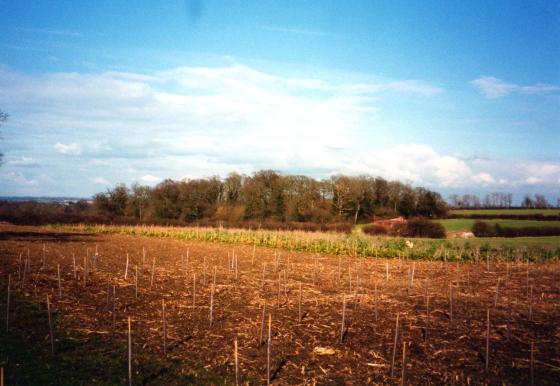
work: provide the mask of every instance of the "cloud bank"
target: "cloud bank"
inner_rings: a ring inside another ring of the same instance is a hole
[[[362,81],[350,83],[338,83],[323,79],[285,77],[264,72],[242,65],[225,67],[181,67],[147,74],[113,71],[98,73],[55,73],[33,76],[0,70],[0,104],[13,116],[10,122],[20,133],[13,141],[17,146],[6,152],[7,163],[0,171],[3,194],[91,194],[116,182],[154,184],[165,178],[196,177],[227,174],[232,171],[248,173],[267,168],[321,178],[337,173],[377,175],[435,188],[494,187],[512,188],[539,185],[551,190],[560,187],[560,163],[550,162],[520,161],[516,164],[499,160],[466,159],[450,154],[443,154],[423,143],[406,143],[381,149],[375,147],[377,135],[391,135],[372,118],[383,114],[379,102],[387,98],[438,98],[446,93],[441,87],[419,80]],[[495,98],[513,92],[544,92],[544,85],[521,87],[481,78],[476,85]],[[37,166],[23,169],[29,163]]]
[[[560,90],[559,87],[549,84],[539,83],[531,85],[521,86],[514,83],[509,83],[497,78],[489,76],[481,76],[471,81],[470,84],[477,88],[489,99],[495,99],[503,97],[513,93],[518,93],[531,95],[548,93]]]

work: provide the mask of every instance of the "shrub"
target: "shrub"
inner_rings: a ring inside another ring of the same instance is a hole
[[[473,234],[477,237],[494,237],[496,234],[495,228],[492,225],[482,221],[475,221],[472,227],[472,230]]]
[[[528,237],[551,236],[556,236],[560,235],[560,227],[505,227],[498,224],[490,224],[486,222],[476,221],[473,225],[472,230],[476,237],[504,237],[508,238],[517,237]]]
[[[501,219],[508,220],[524,220],[547,221],[560,221],[560,215],[552,214],[554,215],[546,215],[538,213],[532,214],[484,214],[480,213],[476,214],[454,214],[452,213],[445,216],[445,218],[464,218],[468,219],[489,220]]]
[[[322,225],[322,230],[325,231],[331,232],[346,233],[351,233],[354,226],[350,223],[334,223],[330,224],[326,224]]]
[[[393,229],[394,233],[401,236],[406,237],[440,238],[446,238],[446,233],[445,228],[440,224],[421,217],[418,217],[407,220],[407,222],[403,224],[396,225]]]
[[[364,226],[363,229],[364,233],[372,235],[386,235],[406,237],[438,238],[446,238],[446,233],[445,229],[441,224],[434,222],[422,217],[418,217],[407,220],[405,223],[400,224],[396,224],[391,228],[389,228],[373,224]]]
[[[560,236],[560,227],[503,227],[496,223],[495,228],[496,232],[496,236],[501,237],[522,237],[526,236],[530,237],[551,236]]]
[[[389,233],[389,228],[378,225],[372,224],[374,225],[367,225],[362,228],[362,229],[365,234],[374,235],[385,235]]]

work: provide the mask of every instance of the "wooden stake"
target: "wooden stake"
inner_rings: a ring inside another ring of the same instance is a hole
[[[345,331],[346,325],[345,327],[346,309],[346,297],[344,293],[343,295],[343,299],[342,316],[341,328],[340,341],[341,345],[343,342]]]
[[[452,284],[450,281],[449,288],[449,294],[450,312],[450,322],[454,321],[453,320],[453,289]]]
[[[129,258],[128,252],[126,255],[126,261],[125,270],[124,279],[127,280],[128,274]]]
[[[8,274],[8,279],[7,296],[6,315],[6,332],[10,331],[9,330],[9,320],[10,304],[11,284],[11,274]]]
[[[386,263],[386,281],[390,280],[389,279],[389,265],[387,261]]]
[[[45,245],[43,242],[42,249],[42,265],[41,269],[45,269],[46,261],[45,261],[46,259],[45,252],[46,254]]]
[[[93,261],[93,269],[95,272],[96,268],[97,261],[98,255],[98,246],[96,243],[95,247],[95,251]]]
[[[116,287],[114,284],[112,287],[112,331],[113,335],[115,331],[116,319],[116,299],[115,297]]]
[[[22,262],[22,252],[20,252],[18,260],[18,281],[21,280]]]
[[[212,327],[213,321],[213,311],[214,297],[215,285],[216,284],[212,283],[211,288],[210,304],[209,317],[209,326]]]
[[[393,350],[391,363],[390,374],[392,378],[394,374],[394,367],[396,355],[398,338],[399,317],[399,316],[398,312],[396,316],[396,321],[394,339]]]
[[[239,373],[238,354],[238,349],[237,338],[235,338],[234,343],[234,349],[235,369],[235,385],[238,386],[239,384],[239,377],[238,373]]]
[[[413,263],[411,274],[410,281],[410,286],[408,287],[412,288],[413,287],[415,272],[415,263]]]
[[[530,382],[531,386],[534,386],[534,354],[535,350],[534,347],[534,343],[535,342],[531,341],[530,354]]]
[[[85,256],[84,259],[84,273],[83,282],[85,288],[87,284],[88,269],[87,271],[87,256]]]
[[[57,269],[58,287],[58,291],[59,299],[62,298],[61,291],[61,281],[60,270],[60,266],[61,265],[57,264]]]
[[[425,292],[426,310],[426,317],[425,336],[426,341],[428,337],[428,332],[430,324],[430,320],[429,303],[429,295],[427,285],[425,288]]]
[[[207,268],[206,257],[204,257],[203,266],[203,286],[206,287],[207,285]]]
[[[51,311],[51,307],[49,297],[47,293],[46,295],[47,311],[48,315],[49,331],[51,347],[51,355],[54,356],[54,330],[52,320]]]
[[[529,295],[529,320],[532,321],[533,321],[533,285],[530,286]]]
[[[129,315],[128,317],[128,374],[129,386],[132,386],[133,382],[132,377],[132,349],[131,328],[131,319]]]
[[[76,261],[74,253],[73,254],[73,274],[74,280],[77,280],[77,272]]]
[[[265,275],[266,263],[263,263],[262,277],[261,286],[261,290],[263,290],[265,285]]]
[[[28,260],[28,257],[25,261],[23,271],[22,279],[21,283],[21,287],[23,287],[25,285],[26,273],[28,269],[29,258]]]
[[[488,372],[489,364],[489,349],[490,329],[490,310],[491,309],[487,308],[487,322],[486,341],[486,347],[485,366],[485,372]]]
[[[278,272],[278,278],[277,295],[277,308],[281,307],[280,306],[280,298],[281,280],[281,274],[282,273]]]
[[[196,275],[197,274],[193,273],[193,308],[195,307],[196,303]]]
[[[339,257],[338,270],[338,279],[340,282],[341,276],[341,257]]]
[[[302,319],[302,284],[300,281],[299,285],[299,289],[298,314],[298,323],[302,324],[301,323]]]
[[[529,296],[529,274],[528,263],[528,259],[527,261],[526,278],[526,291],[527,299]]]
[[[271,354],[271,314],[269,314],[268,325],[268,330],[267,351],[267,385],[270,385],[271,377],[270,370],[271,370],[270,366]]]
[[[494,310],[497,306],[499,296],[500,280],[498,277],[497,282],[495,295],[494,304]]]
[[[262,316],[261,321],[261,325],[259,339],[259,345],[260,347],[263,343],[263,338],[265,321],[266,303],[265,301],[263,304]]]
[[[401,386],[405,386],[406,384],[407,370],[407,362],[406,349],[407,345],[406,342],[403,342],[402,362],[402,367],[401,382]]]
[[[110,290],[111,288],[110,283],[110,279],[108,279],[107,282],[106,299],[106,309],[109,310],[110,304]]]
[[[286,267],[283,272],[284,272],[284,276],[283,274],[284,280],[284,293],[286,299],[288,295],[287,290],[288,280],[287,276],[287,272],[288,268]]]
[[[511,335],[511,330],[510,326],[512,319],[512,308],[511,299],[509,299],[508,304],[508,313],[506,326],[507,330],[507,333],[506,338],[509,343]]]
[[[155,255],[153,258],[152,265],[152,269],[150,283],[150,288],[154,287],[153,286],[155,271]]]
[[[374,312],[375,320],[377,323],[378,319],[378,293],[377,288],[378,284],[379,283],[375,282],[374,287]]]
[[[138,299],[138,283],[139,279],[138,270],[138,265],[136,265],[135,268],[135,299]]]
[[[163,344],[163,351],[165,357],[167,354],[167,333],[166,318],[165,301],[166,300],[162,299],[162,324]]]

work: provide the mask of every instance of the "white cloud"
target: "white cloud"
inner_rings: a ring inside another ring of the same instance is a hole
[[[493,176],[486,172],[481,172],[472,177],[474,182],[480,183],[486,186],[490,185],[494,185],[496,181],[495,180]],[[502,182],[505,179],[501,179]]]
[[[61,36],[78,37],[83,36],[79,32],[68,30],[55,29],[47,28],[30,28],[16,27],[14,29],[20,32],[26,32],[39,34],[54,35]]]
[[[491,77],[487,77],[483,76],[471,81],[470,83],[479,89],[487,98],[492,99],[499,98],[509,94],[517,89],[517,85],[505,82],[497,78]]]
[[[103,177],[93,177],[95,178],[91,178],[91,182],[92,182],[95,184],[107,186],[110,186],[111,184],[108,180]]]
[[[148,174],[141,177],[140,180],[147,183],[156,183],[162,180],[160,177],[155,176]]]
[[[39,186],[39,182],[35,179],[27,178],[23,173],[11,171],[8,171],[0,173],[0,181],[4,181],[4,183],[14,184],[21,187],[28,188],[35,188]]]
[[[411,182],[415,184],[427,184],[433,186],[453,186],[462,183],[466,179],[470,179],[472,172],[469,166],[461,159],[448,155],[443,155],[438,153],[432,148],[426,145],[414,144],[400,145],[393,148],[368,154],[364,158],[362,172],[385,177],[389,179],[398,179]]]
[[[69,144],[65,144],[58,142],[54,145],[55,150],[61,154],[68,155],[78,155],[82,154],[82,149],[81,145],[74,143]]]
[[[110,164],[109,162],[105,160],[93,159],[88,162],[89,167],[90,166],[109,166]]]
[[[52,153],[52,143],[57,153],[82,157],[63,161],[54,156],[50,161],[59,169],[55,180],[65,178],[79,188],[89,184],[90,191],[101,185],[110,186],[111,181],[157,183],[164,178],[197,177],[226,174],[232,171],[247,173],[266,168],[311,175],[319,178],[338,173],[380,175],[389,179],[397,179],[435,188],[444,187],[493,186],[513,187],[526,186],[530,177],[539,178],[542,184],[559,187],[560,167],[557,163],[532,162],[518,163],[477,159],[471,160],[439,152],[428,145],[409,143],[391,147],[376,146],[375,137],[386,136],[387,129],[375,118],[383,114],[380,101],[392,97],[405,98],[409,95],[429,97],[442,93],[443,89],[425,82],[414,80],[373,81],[364,78],[354,82],[338,83],[323,79],[283,77],[237,65],[223,68],[184,67],[148,74],[124,72],[107,72],[96,74],[61,73],[38,76],[25,76],[0,70],[0,104],[9,111],[26,111],[18,116],[18,125],[34,138],[41,134],[44,154]],[[491,96],[507,95],[514,86],[493,78],[483,83]]]
[[[539,94],[557,91],[560,90],[560,88],[554,85],[538,83],[533,85],[527,86],[523,86],[519,88],[520,91],[525,94]]]
[[[37,163],[32,157],[22,156],[21,157],[7,161],[6,163],[7,165],[16,166],[32,166],[37,165]]]
[[[407,81],[402,81],[387,83],[386,88],[394,91],[414,93],[420,94],[426,96],[431,96],[443,93],[444,92],[443,88],[435,86],[425,82],[421,81],[413,80]]]
[[[559,87],[553,85],[540,83],[526,86],[520,86],[513,83],[509,83],[497,78],[488,76],[482,76],[469,82],[481,91],[488,99],[495,99],[503,97],[515,92],[525,94],[539,94],[557,91]]]
[[[453,188],[506,189],[519,190],[538,187],[544,191],[560,191],[560,162],[524,161],[515,161],[500,159],[483,159],[479,158],[469,159],[439,153],[427,145],[415,144],[397,146],[393,148],[364,154],[354,154],[351,161],[341,160],[337,170],[351,174],[366,174],[377,175],[390,179],[397,179],[410,182],[416,185],[425,185],[436,189],[443,188]]]

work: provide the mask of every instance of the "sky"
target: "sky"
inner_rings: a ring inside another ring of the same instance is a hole
[[[518,201],[526,193],[542,192],[555,202],[560,195],[560,1],[290,1],[242,1],[170,0],[166,1],[0,0],[0,110],[10,115],[1,128],[0,150],[4,155],[0,171],[0,196],[90,196],[120,182],[154,185],[166,178],[176,179],[226,175],[234,171],[249,174],[265,168],[322,179],[337,174],[380,176],[434,189],[445,195],[452,193],[512,192]]]

